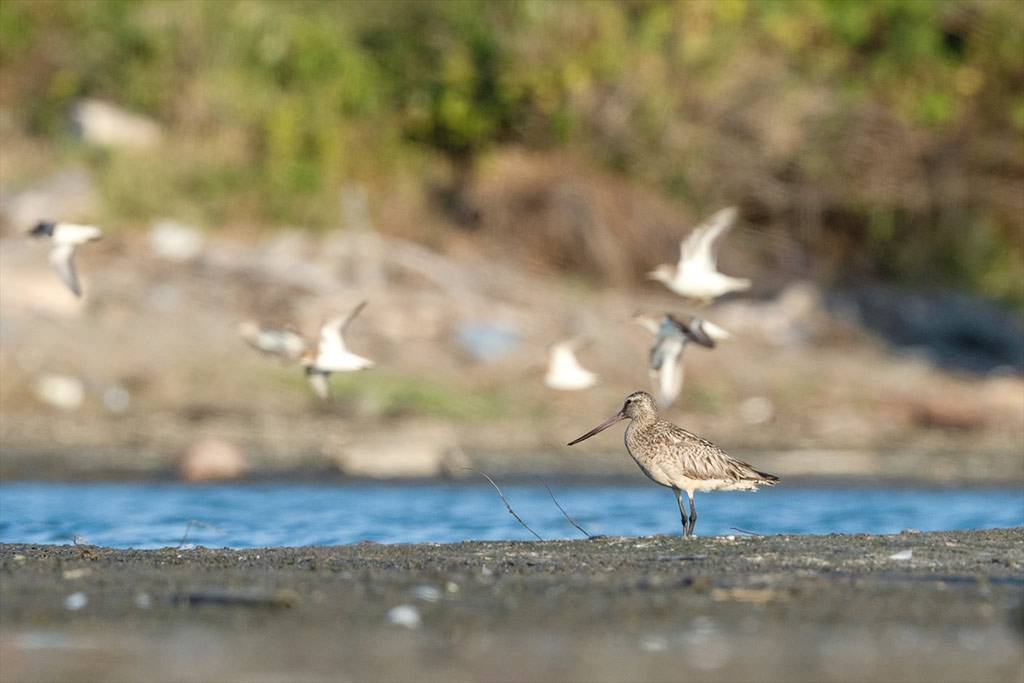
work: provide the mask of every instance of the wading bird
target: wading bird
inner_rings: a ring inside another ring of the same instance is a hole
[[[582,367],[575,356],[575,351],[579,345],[579,341],[570,339],[553,345],[550,350],[548,367],[544,380],[545,384],[550,388],[563,391],[572,391],[585,389],[594,385],[598,378],[596,374]]]
[[[665,420],[658,419],[654,398],[646,392],[637,391],[627,397],[621,410],[606,421],[567,445],[573,445],[591,437],[624,419],[631,420],[625,431],[625,444],[628,452],[646,476],[656,483],[672,489],[676,498],[680,513],[684,536],[692,536],[697,517],[693,494],[698,491],[740,490],[755,491],[759,485],[771,486],[779,482],[776,476],[757,471],[749,465],[730,456],[714,444]],[[689,519],[683,506],[681,494],[685,490],[689,499]]]
[[[717,243],[733,226],[738,214],[734,206],[719,211],[693,230],[680,244],[680,257],[677,265],[665,264],[659,266],[648,274],[648,278],[661,282],[670,290],[683,297],[707,303],[727,293],[749,289],[751,280],[724,275],[717,270]]]
[[[61,279],[77,298],[81,296],[81,290],[75,269],[74,260],[75,249],[82,244],[100,239],[103,234],[99,228],[89,225],[84,225],[47,221],[41,221],[33,227],[28,234],[32,237],[38,239],[48,239],[53,245],[49,255],[50,262]]]
[[[374,362],[349,351],[343,339],[344,333],[353,320],[365,306],[367,302],[362,300],[345,318],[338,318],[330,321],[321,328],[319,342],[315,350],[306,351],[301,358],[301,362],[305,368],[306,376],[314,390],[322,399],[329,398],[329,377],[332,373],[362,370],[374,367]]]
[[[716,342],[732,338],[729,332],[697,316],[674,316],[667,312],[660,321],[646,316],[637,316],[633,320],[655,335],[649,354],[649,373],[652,379],[659,407],[663,409],[670,407],[680,394],[684,380],[683,354],[687,344],[693,342],[708,348],[714,348]]]

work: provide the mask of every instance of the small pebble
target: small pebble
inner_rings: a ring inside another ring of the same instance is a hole
[[[659,652],[667,650],[668,646],[668,642],[663,636],[653,635],[648,635],[643,637],[642,637],[639,644],[641,649],[648,652]]]
[[[88,568],[77,568],[75,569],[65,570],[62,575],[65,580],[72,580],[89,576],[92,572],[92,570]]]
[[[460,589],[459,585],[452,581],[448,581],[445,587],[447,592],[451,594],[458,593]]]
[[[87,606],[88,602],[88,596],[83,592],[80,591],[69,594],[64,601],[64,606],[67,610],[74,611],[80,610]]]
[[[911,560],[913,556],[913,552],[912,549],[906,549],[893,554],[889,556],[889,559],[898,561],[902,561]]]
[[[442,595],[441,591],[437,587],[426,585],[415,586],[411,591],[413,597],[428,602],[437,602],[441,599]]]
[[[152,600],[149,594],[144,592],[138,592],[134,598],[134,604],[139,609],[150,609],[152,605]]]
[[[421,619],[418,611],[413,605],[400,605],[389,610],[387,617],[389,622],[395,625],[411,629],[415,629],[419,627],[421,623]]]

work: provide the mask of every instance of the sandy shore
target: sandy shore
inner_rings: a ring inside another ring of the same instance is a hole
[[[1024,675],[1024,528],[995,531],[859,536],[699,538],[611,538],[588,541],[280,548],[240,551],[199,548],[128,552],[87,546],[0,545],[0,676],[5,681],[178,680],[339,681],[386,680],[767,680],[1020,681]]]

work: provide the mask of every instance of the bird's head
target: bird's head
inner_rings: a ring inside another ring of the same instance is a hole
[[[610,427],[623,419],[633,419],[643,417],[653,417],[657,412],[655,400],[649,393],[642,391],[637,391],[627,397],[621,410],[610,418],[585,434],[569,443],[570,446],[587,439]]]
[[[638,391],[629,395],[625,400],[621,413],[626,417],[631,418],[657,414],[657,406],[654,397],[650,394],[644,391]]]
[[[51,221],[39,221],[27,234],[33,237],[47,237],[52,236],[56,223]]]

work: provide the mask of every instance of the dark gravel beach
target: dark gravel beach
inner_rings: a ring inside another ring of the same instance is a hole
[[[105,680],[361,681],[366,680],[751,680],[1020,681],[1024,675],[1024,528],[1006,530],[866,536],[684,538],[614,538],[569,542],[472,542],[444,545],[358,545],[233,551],[201,548],[126,552],[90,546],[0,545],[0,674],[4,681]]]

